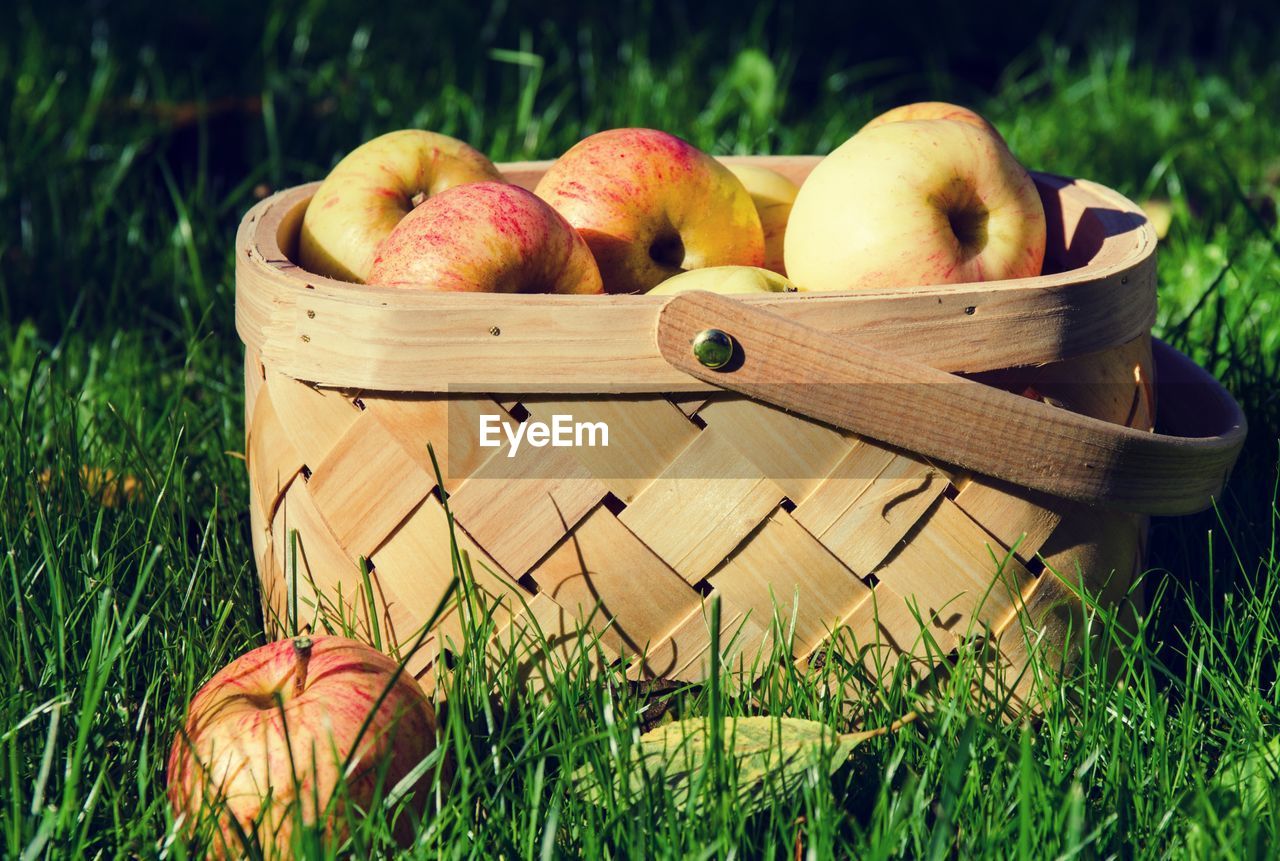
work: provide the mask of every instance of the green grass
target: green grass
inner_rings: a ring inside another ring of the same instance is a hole
[[[1096,179],[1132,196],[1171,199],[1176,217],[1160,252],[1160,333],[1216,373],[1247,409],[1252,434],[1218,510],[1153,524],[1146,589],[1150,610],[1133,638],[1117,636],[1118,670],[1087,662],[1064,684],[1038,724],[1007,725],[960,695],[921,696],[902,683],[847,710],[821,695],[822,679],[789,674],[751,694],[713,686],[650,694],[612,673],[598,680],[572,668],[552,679],[543,700],[524,691],[507,668],[464,658],[454,673],[444,727],[460,775],[420,834],[421,856],[791,857],[798,842],[811,856],[1266,857],[1280,838],[1280,781],[1241,790],[1224,777],[1280,731],[1277,464],[1280,434],[1280,236],[1274,220],[1280,174],[1280,68],[1269,51],[1280,28],[1207,22],[1138,27],[1132,12],[1087,33],[1054,18],[1041,39],[1018,18],[1004,36],[959,30],[953,48],[911,44],[885,55],[870,35],[842,41],[793,11],[664,17],[666,6],[624,4],[608,18],[558,14],[555,27],[530,14],[433,6],[365,14],[316,3],[231,4],[216,12],[172,14],[185,28],[178,39],[139,9],[108,18],[21,5],[0,43],[0,270],[0,853],[7,857],[184,856],[164,796],[164,759],[188,698],[216,669],[263,640],[248,533],[239,344],[233,328],[232,231],[256,192],[319,177],[346,149],[379,132],[413,124],[463,136],[498,159],[553,156],[593,129],[632,124],[665,127],[714,152],[826,152],[878,110],[917,96],[965,99],[993,119],[1028,166]],[[570,776],[581,765],[614,771],[655,708],[680,716],[771,713],[873,727],[927,705],[926,717],[898,734],[868,742],[849,765],[750,817],[718,791],[688,815],[662,789],[598,806],[583,799]],[[139,477],[138,500],[104,508],[78,477],[85,464]],[[322,850],[361,858],[386,849],[387,812],[369,818],[347,846]],[[175,125],[159,107],[193,101],[219,109],[200,123]],[[833,660],[824,672],[851,678],[854,671]]]

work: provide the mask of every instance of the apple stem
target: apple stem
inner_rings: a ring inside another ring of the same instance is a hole
[[[294,695],[300,695],[304,690],[313,641],[310,637],[304,634],[293,638],[293,645],[296,661]]]
[[[426,201],[428,197],[427,192],[421,191],[411,196],[410,201],[411,209],[416,208]]]

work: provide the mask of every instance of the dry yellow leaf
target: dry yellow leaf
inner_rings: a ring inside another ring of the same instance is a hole
[[[88,496],[96,499],[105,507],[112,508],[128,502],[136,501],[140,494],[141,486],[137,478],[130,475],[118,475],[114,470],[85,465],[80,468],[80,480]],[[52,482],[52,470],[46,469],[39,475],[39,483],[42,490],[47,490]]]

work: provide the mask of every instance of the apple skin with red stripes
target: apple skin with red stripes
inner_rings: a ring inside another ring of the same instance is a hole
[[[723,164],[679,137],[659,130],[642,128],[619,128],[599,132],[581,140],[557,159],[538,182],[534,192],[552,205],[584,238],[598,264],[605,292],[613,294],[645,293],[665,280],[692,269],[729,265],[762,266],[765,258],[765,239],[755,204],[741,181]]]
[[[434,708],[416,681],[387,656],[360,642],[336,636],[302,637],[280,640],[248,652],[215,674],[195,695],[169,752],[167,794],[174,813],[191,830],[214,818],[208,855],[214,858],[243,858],[253,846],[266,858],[292,858],[296,832],[301,823],[323,830],[327,838],[340,842],[345,836],[349,817],[360,815],[417,767],[437,746]],[[433,776],[429,768],[416,787],[414,799],[420,803]],[[413,816],[401,815],[401,828],[411,828]]]
[[[599,294],[602,290],[601,276],[592,253],[581,235],[545,201],[521,187],[505,183],[479,182],[454,187],[436,195],[405,216],[380,245],[366,281],[369,285],[448,292]]]
[[[299,234],[298,262],[307,272],[356,283],[366,281],[379,245],[417,205],[451,188],[474,182],[503,182],[501,174],[487,156],[462,141],[436,132],[407,129],[383,134],[354,149],[332,169],[308,205]]]

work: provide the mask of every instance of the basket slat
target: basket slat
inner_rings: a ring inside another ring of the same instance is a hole
[[[992,641],[996,650],[986,688],[998,696],[1011,698],[1014,712],[1033,707],[1039,680],[1027,671],[1033,655],[1040,659],[1036,665],[1049,670],[1069,664],[1077,654],[1084,631],[1099,635],[1101,627],[1095,612],[1086,609],[1080,596],[1081,589],[1088,589],[1105,611],[1118,615],[1120,624],[1130,624],[1127,620],[1141,608],[1140,597],[1130,595],[1130,589],[1142,565],[1141,536],[1146,532],[1140,517],[1075,507],[1042,549],[1045,569],[1015,607],[1016,612]]]
[[[361,392],[359,399],[397,438],[407,443],[418,440],[430,440],[435,451],[436,464],[432,463],[431,453],[425,444],[408,444],[406,452],[417,461],[420,468],[434,478],[437,464],[448,487],[453,487],[468,477],[493,456],[493,450],[479,446],[479,440],[471,433],[450,433],[451,427],[472,429],[478,427],[481,415],[496,416],[502,425],[512,427],[515,423],[506,410],[490,399],[460,397],[424,399],[401,393],[377,393]]]
[[[794,647],[797,654],[807,654],[819,645],[829,634],[870,592],[862,581],[821,542],[810,535],[784,510],[778,507],[725,561],[707,580],[714,590],[733,606],[750,609],[753,618],[766,627],[774,624],[775,614],[784,631],[791,626],[794,612]]]
[[[604,422],[609,432],[609,446],[578,448],[576,455],[590,473],[623,503],[630,503],[682,451],[698,436],[698,427],[663,397],[603,399],[595,396],[571,400],[534,398],[522,401],[533,419],[549,423],[555,415],[568,415],[581,422]]]
[[[912,458],[864,444],[842,462],[833,475],[811,498],[796,509],[796,518],[853,570],[863,576],[871,574],[946,489],[947,483],[937,469]]]
[[[988,479],[974,477],[957,494],[955,504],[977,523],[983,524],[1004,547],[1013,549],[1018,559],[1024,563],[1032,559],[1061,522],[1064,503],[1058,500],[1056,509],[1052,507],[1053,501],[1040,494]]]
[[[298,625],[308,624],[326,614],[336,613],[349,619],[362,609],[357,602],[360,585],[358,559],[349,556],[333,536],[328,525],[315,506],[305,482],[296,480],[290,484],[271,521],[271,558],[286,580],[276,594],[280,602],[275,605],[281,624],[290,614],[284,602],[298,606]],[[288,598],[296,592],[296,601]],[[296,546],[292,539],[297,532]]]
[[[702,597],[603,506],[597,506],[530,574],[542,593],[553,599],[574,618],[594,621],[592,626],[615,651],[639,656],[661,641],[672,629],[700,606]]]
[[[720,399],[707,402],[696,414],[713,430],[721,434],[764,475],[768,475],[794,503],[800,504],[821,484],[832,469],[853,448],[853,441],[836,430],[778,410],[738,399]]]
[[[880,581],[903,595],[932,596],[932,600],[919,604],[919,610],[956,637],[981,636],[989,630],[1000,630],[1008,620],[1023,591],[1036,579],[1014,558],[1005,559],[1007,548],[1003,547],[950,500],[944,497],[939,499],[916,526],[914,532],[876,572]]]
[[[525,446],[508,458],[505,445],[470,476],[449,499],[456,519],[512,577],[522,576],[588,512],[606,495],[607,489],[565,448],[539,449]]]
[[[544,593],[539,593],[531,598],[524,609],[493,635],[493,648],[497,659],[512,661],[517,665],[516,679],[533,691],[541,690],[552,673],[579,669],[585,664],[594,675],[602,671],[605,663],[616,661],[621,657],[604,641],[588,632],[580,634],[581,622]]]
[[[266,383],[275,411],[297,451],[308,465],[320,464],[360,416],[360,411],[346,398],[339,393],[325,391],[275,372],[268,371]]]
[[[402,642],[410,641],[447,593],[454,577],[450,548],[448,523],[443,507],[434,496],[427,496],[372,555],[371,562],[381,581],[394,584],[395,600],[418,620],[418,625],[398,632]],[[507,615],[520,606],[521,588],[509,579],[498,564],[462,530],[455,532],[459,550],[470,555],[476,585],[492,599],[499,601]]]
[[[707,429],[668,467],[620,516],[620,521],[691,584],[703,580],[784,498],[783,490],[744,460],[735,448],[716,431]]]
[[[365,411],[351,426],[314,468],[313,478],[308,483],[312,501],[321,513],[338,543],[354,558],[367,557],[435,487],[436,481],[408,451],[413,446],[407,446],[371,412]]]
[[[708,604],[703,604],[681,622],[668,638],[648,652],[645,662],[632,673],[637,677],[654,676],[697,682],[706,681],[711,675],[711,617]],[[772,634],[767,622],[762,622],[751,616],[749,608],[737,606],[732,601],[722,601],[719,636],[722,672],[743,680],[752,680],[764,670],[762,659],[768,655],[772,645]]]
[[[273,518],[278,504],[291,483],[303,468],[304,462],[276,413],[272,399],[264,397],[255,401],[247,448],[251,490],[256,506],[267,520]]]
[[[956,638],[946,629],[931,625],[915,596],[909,601],[891,586],[882,582],[842,621],[833,645],[838,652],[855,660],[860,656],[862,665],[873,681],[883,682],[894,676],[900,662],[904,662],[910,676],[921,680],[932,672],[935,661],[940,661],[957,648]]]
[[[265,383],[266,372],[259,359],[256,352],[251,348],[246,348],[244,367],[244,382],[245,416],[253,416],[256,405],[258,393]],[[250,422],[246,422],[246,436],[251,426]],[[246,438],[246,452],[248,447]]]

